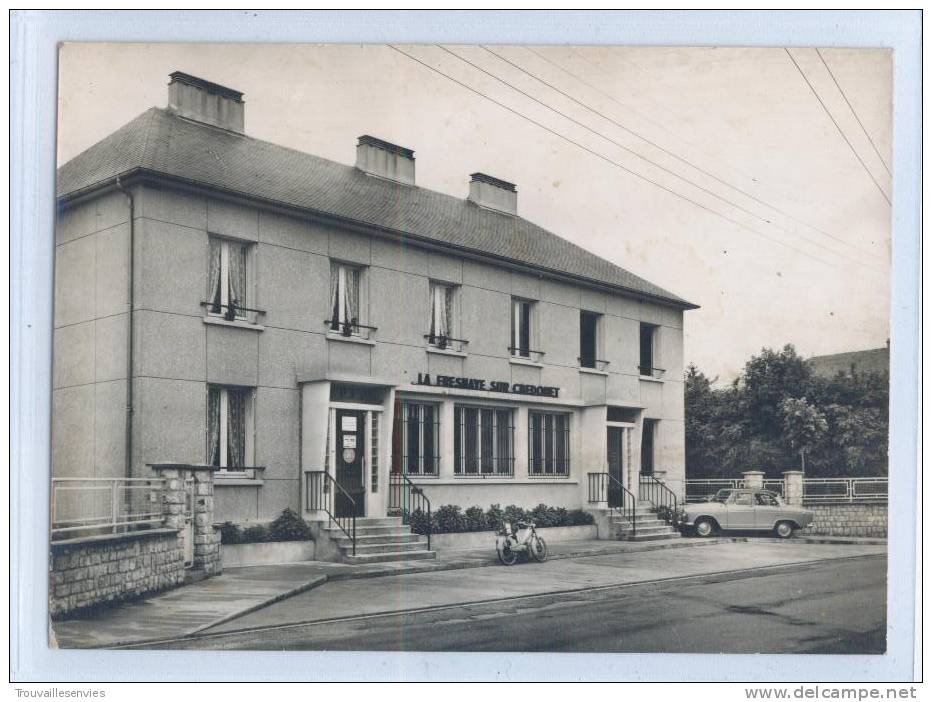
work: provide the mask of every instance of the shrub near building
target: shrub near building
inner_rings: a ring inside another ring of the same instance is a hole
[[[540,528],[592,525],[595,521],[592,515],[580,509],[572,510],[540,504],[529,511],[515,505],[508,505],[503,510],[499,504],[494,504],[484,511],[480,506],[472,506],[463,511],[459,505],[442,505],[431,514],[430,525],[432,534],[481,532],[501,529],[503,520],[507,519],[514,523],[521,521],[530,521]],[[409,523],[413,533],[428,534],[428,522],[427,513],[416,509],[409,516]]]

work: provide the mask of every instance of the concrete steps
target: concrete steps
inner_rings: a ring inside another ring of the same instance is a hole
[[[631,524],[618,513],[612,513],[607,516],[611,533],[616,534],[617,538],[632,542],[653,541],[682,538],[680,532],[665,521],[657,517],[650,502],[638,502],[635,508],[636,533],[632,533]]]
[[[356,546],[354,555],[351,540],[340,528],[334,526],[321,528],[320,534],[328,538],[338,552],[338,561],[349,564],[360,564],[429,559],[436,559],[436,552],[428,550],[426,537],[412,533],[408,527],[403,525],[401,517],[388,517],[384,518],[356,518]]]

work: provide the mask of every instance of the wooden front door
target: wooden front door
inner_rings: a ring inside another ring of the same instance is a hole
[[[356,516],[361,517],[365,515],[365,491],[364,468],[365,444],[365,411],[337,409],[336,414],[336,468],[335,477],[342,490],[337,489],[334,498],[335,516],[340,517]]]
[[[622,507],[624,500],[623,491],[621,487],[624,483],[624,429],[619,427],[607,427],[607,454],[608,472],[613,480],[609,480],[608,493],[608,507]]]

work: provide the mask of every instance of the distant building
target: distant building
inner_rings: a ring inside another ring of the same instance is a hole
[[[849,376],[858,373],[889,373],[889,341],[886,347],[859,351],[846,352],[812,357],[807,361],[815,376],[831,378],[840,373]]]

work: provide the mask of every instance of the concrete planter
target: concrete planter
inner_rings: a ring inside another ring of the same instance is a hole
[[[315,541],[294,541],[292,542],[273,542],[245,544],[222,545],[222,560],[224,568],[235,567],[269,565],[313,560],[315,556]]]
[[[431,536],[431,549],[436,550],[460,550],[486,548],[495,549],[496,535],[494,531],[479,532],[435,534]],[[537,529],[538,534],[549,544],[571,541],[596,539],[598,533],[596,525],[542,528]]]

